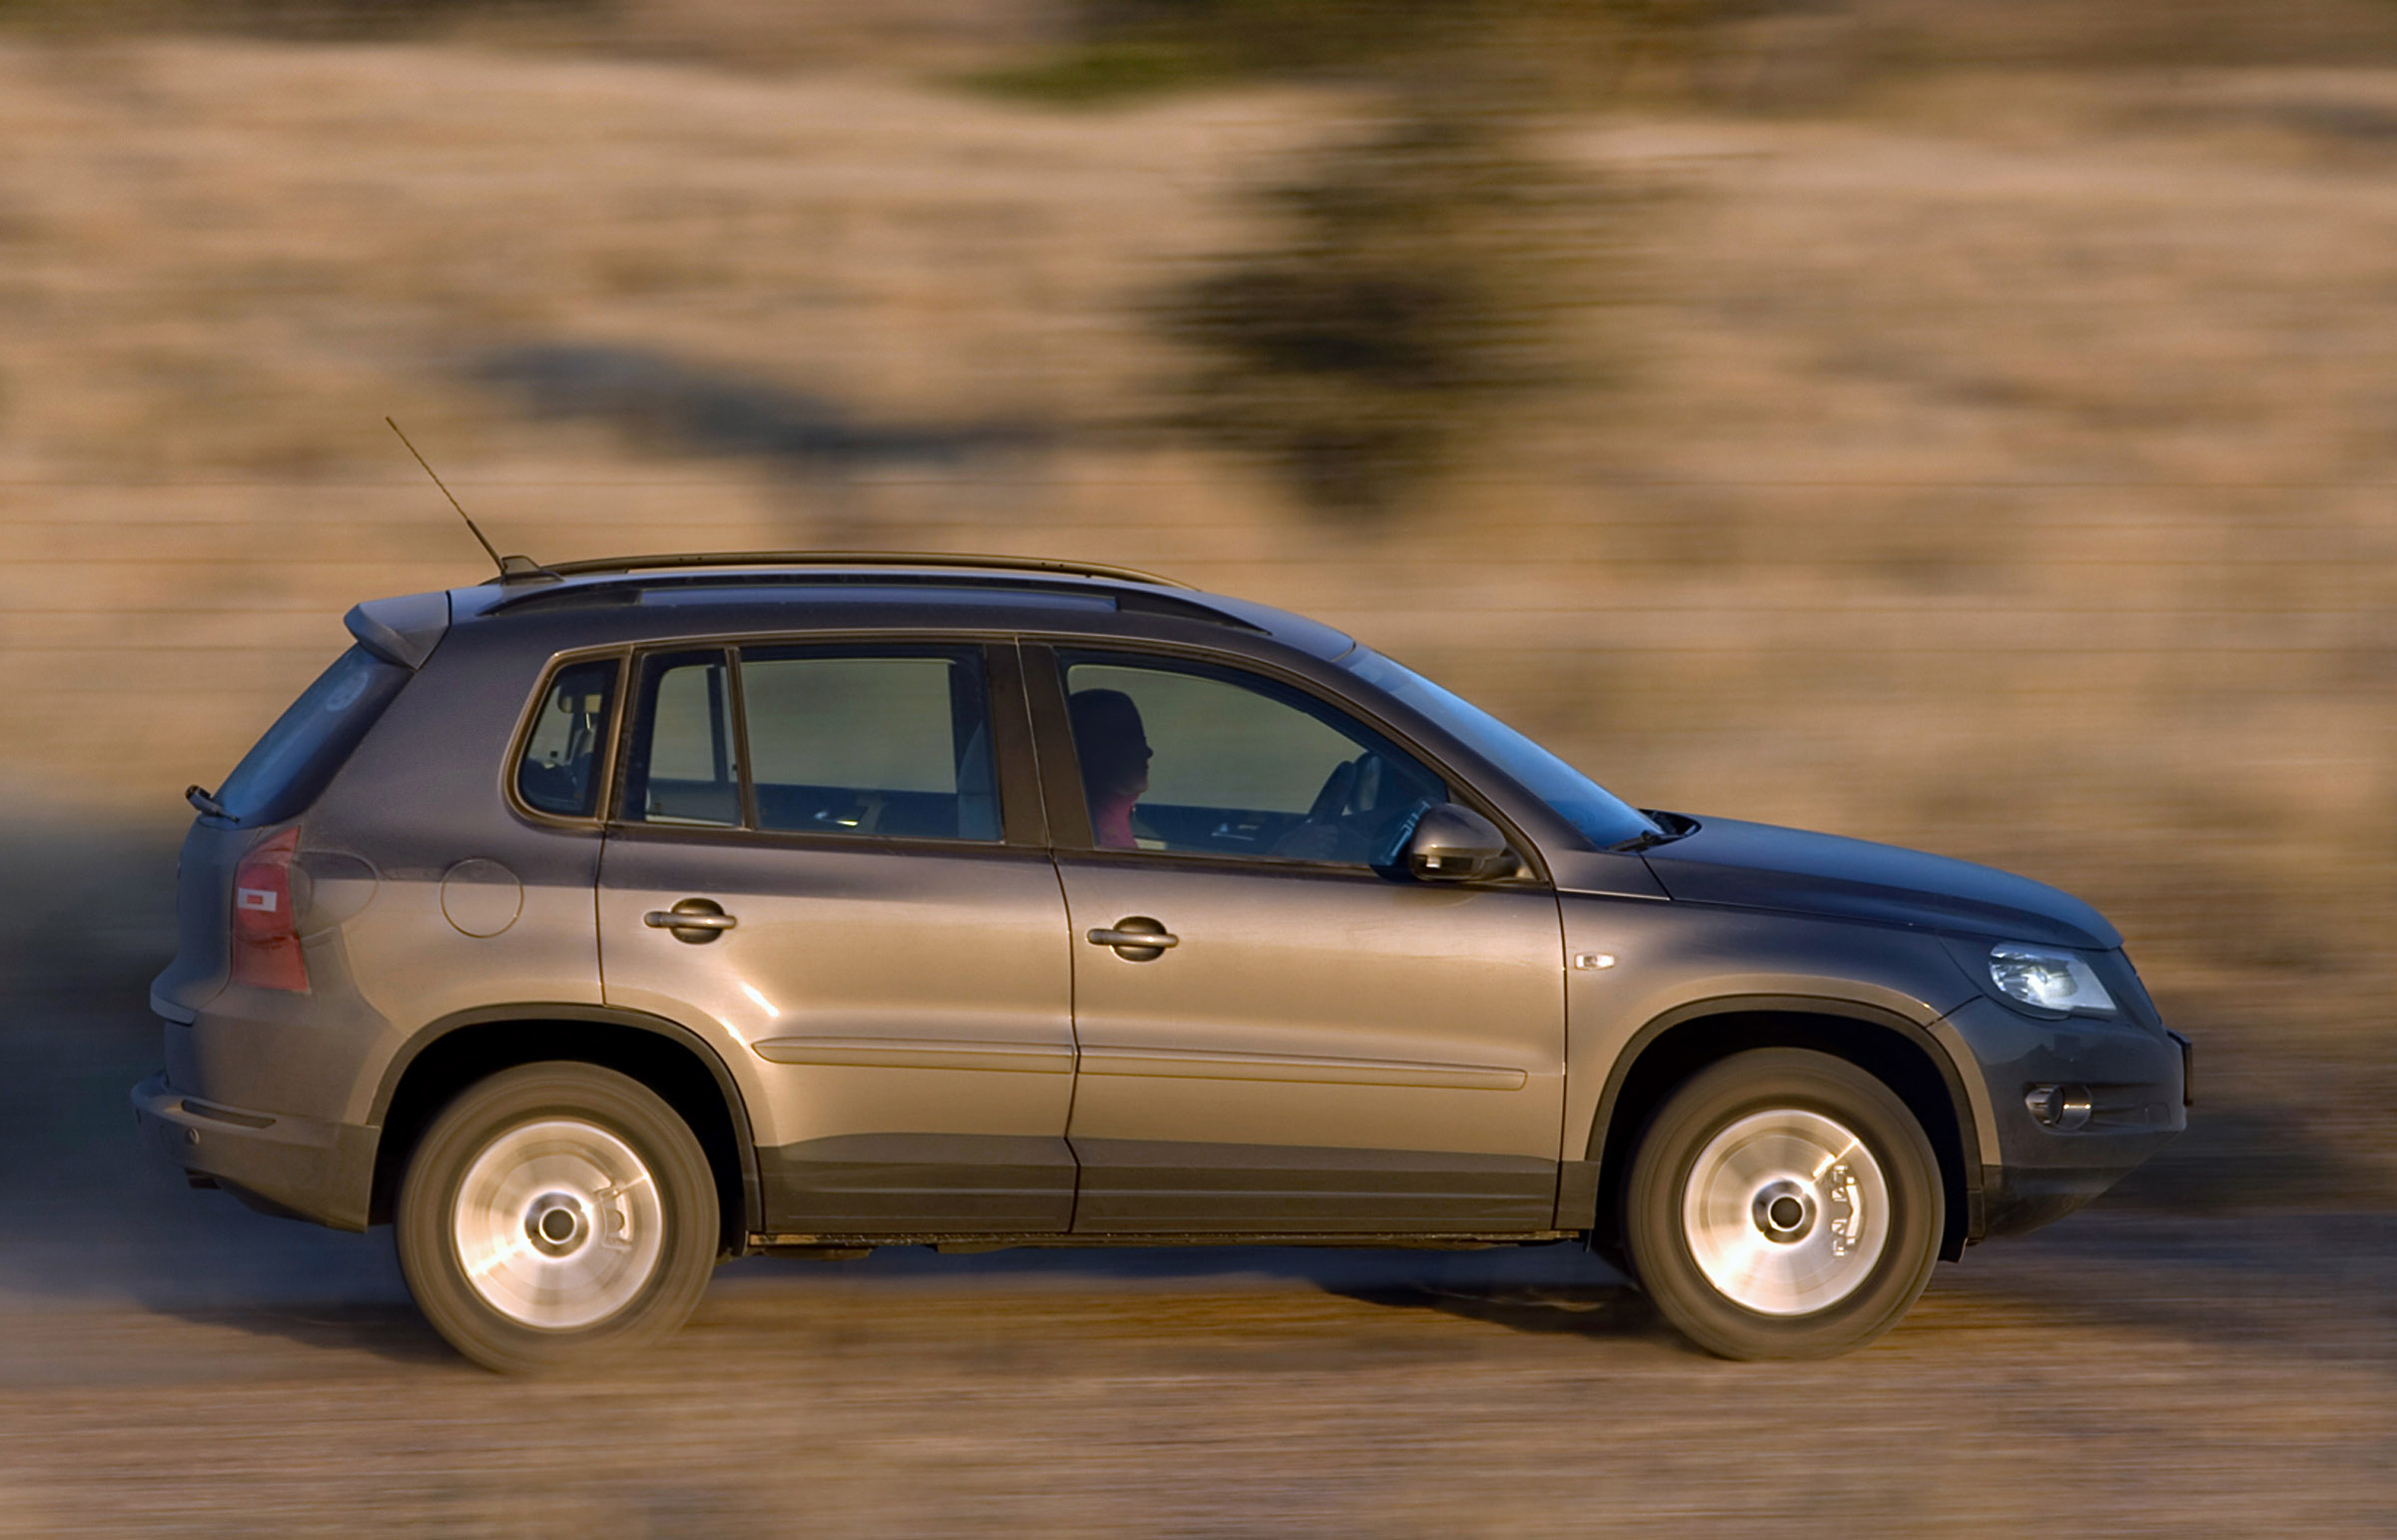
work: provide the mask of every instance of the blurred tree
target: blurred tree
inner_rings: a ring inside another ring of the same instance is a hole
[[[468,18],[549,13],[604,16],[618,9],[621,0],[220,0],[217,17],[224,24],[290,35],[331,37],[376,36],[404,33]]]
[[[1314,506],[1350,516],[1381,516],[1459,455],[1477,430],[1545,388],[1587,378],[1608,349],[1576,334],[1624,272],[1615,259],[1631,209],[1625,197],[1542,159],[1534,126],[1543,116],[1643,96],[1744,95],[1761,75],[1726,42],[1744,27],[1796,11],[1837,19],[1855,0],[1080,0],[1074,46],[1028,68],[978,78],[985,87],[1059,103],[1092,104],[1236,77],[1337,80],[1381,89],[1392,104],[1383,133],[1324,155],[1309,175],[1264,194],[1281,239],[1213,266],[1154,305],[1156,320],[1193,358],[1174,418],[1215,442],[1265,458]]]
[[[1229,258],[1161,298],[1155,317],[1196,361],[1180,385],[1176,421],[1222,445],[1263,458],[1314,507],[1367,519],[1394,510],[1406,492],[1451,463],[1467,435],[1528,394],[1586,374],[1589,351],[1574,346],[1607,259],[1607,218],[1622,202],[1522,150],[1507,118],[1418,99],[1377,136],[1328,154],[1308,177],[1262,195],[1285,235],[1275,246]]]
[[[1620,270],[1615,259],[1629,200],[1537,153],[1534,119],[1553,109],[1613,98],[1633,70],[1692,59],[1714,23],[1748,0],[1087,0],[1093,39],[1171,46],[1220,72],[1337,74],[1381,86],[1391,102],[1387,126],[1367,140],[1328,152],[1307,176],[1263,194],[1281,237],[1264,249],[1231,256],[1159,300],[1155,316],[1195,362],[1179,385],[1176,420],[1212,441],[1263,458],[1313,507],[1353,519],[1384,517],[1460,456],[1478,432],[1543,389],[1587,380],[1606,351],[1583,334]]]
[[[1610,95],[1622,88],[1627,71],[1685,76],[1725,23],[1779,10],[1834,8],[1846,0],[1083,0],[1074,10],[1071,45],[1027,66],[977,75],[973,82],[988,89],[1063,104],[1097,104],[1233,78],[1375,78],[1445,72],[1464,60],[1484,69],[1497,62],[1518,85],[1534,83],[1546,94]]]
[[[579,18],[610,18],[623,8],[624,0],[0,0],[0,23],[16,22],[70,35],[124,34],[169,27],[316,39],[371,38],[417,33],[476,18],[567,15]]]

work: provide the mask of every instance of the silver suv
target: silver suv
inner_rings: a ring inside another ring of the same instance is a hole
[[[1867,1343],[1903,1316],[1940,1259],[2083,1204],[2185,1126],[2187,1043],[2164,1030],[2108,923],[2044,885],[1930,855],[1760,825],[1636,810],[1482,710],[1323,624],[1117,568],[994,558],[733,555],[511,566],[489,584],[362,603],[347,618],[355,641],[200,807],[181,857],[179,955],[154,986],[167,1067],[133,1093],[146,1132],[200,1184],[346,1230],[393,1222],[406,1282],[429,1320],[467,1357],[503,1371],[595,1365],[682,1322],[719,1259],[764,1251],[846,1255],[874,1245],[1070,1245],[1256,1241],[1396,1245],[1586,1241],[1620,1260],[1694,1341],[1733,1357],[1825,1355]]]

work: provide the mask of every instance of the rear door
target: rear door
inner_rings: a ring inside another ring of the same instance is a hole
[[[692,1023],[749,1056],[765,1105],[752,1108],[771,1231],[815,1234],[1058,1232],[1071,1223],[1075,1168],[1066,1141],[1074,1052],[1064,906],[1046,846],[1014,647],[961,638],[695,648],[648,653],[638,661],[619,805],[602,860],[598,905],[606,1000]]]

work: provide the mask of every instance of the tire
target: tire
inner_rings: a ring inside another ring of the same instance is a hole
[[[1729,1359],[1827,1358],[1866,1345],[1894,1326],[1918,1299],[1936,1264],[1945,1225],[1945,1193],[1937,1157],[1917,1119],[1887,1085],[1850,1063],[1816,1052],[1772,1048],[1740,1054],[1699,1073],[1667,1100],[1642,1136],[1631,1167],[1623,1229],[1637,1277],[1665,1317],[1701,1347]]]
[[[518,1374],[599,1372],[678,1328],[694,1308],[711,1273],[721,1232],[717,1190],[706,1156],[688,1126],[662,1099],[622,1074],[581,1063],[551,1062],[513,1068],[468,1087],[437,1116],[410,1155],[396,1208],[397,1247],[409,1292],[427,1320],[460,1354],[489,1369]]]

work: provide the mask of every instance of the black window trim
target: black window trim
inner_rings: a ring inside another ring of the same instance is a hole
[[[959,855],[1002,855],[1049,849],[1022,664],[1012,632],[909,630],[749,632],[655,639],[626,645],[631,659],[621,675],[621,715],[601,825],[608,835],[713,843],[724,842],[852,851],[867,849]],[[741,665],[746,651],[849,652],[880,647],[981,652],[999,798],[1000,838],[993,840],[825,833],[758,828]],[[740,826],[656,824],[625,817],[620,805],[634,743],[632,681],[651,655],[721,651],[731,680],[729,694],[740,750]]]
[[[1517,824],[1442,757],[1359,701],[1253,655],[1147,638],[1042,635],[1023,637],[1021,645],[1037,743],[1041,746],[1042,786],[1056,853],[1079,860],[1143,863],[1163,860],[1176,866],[1349,875],[1385,882],[1388,877],[1350,863],[1278,856],[1106,849],[1096,845],[1073,745],[1065,683],[1066,653],[1121,657],[1138,667],[1143,657],[1201,664],[1261,677],[1304,695],[1365,726],[1416,758],[1446,783],[1452,801],[1490,818],[1528,869],[1528,874],[1469,885],[1554,888],[1544,857]]]

